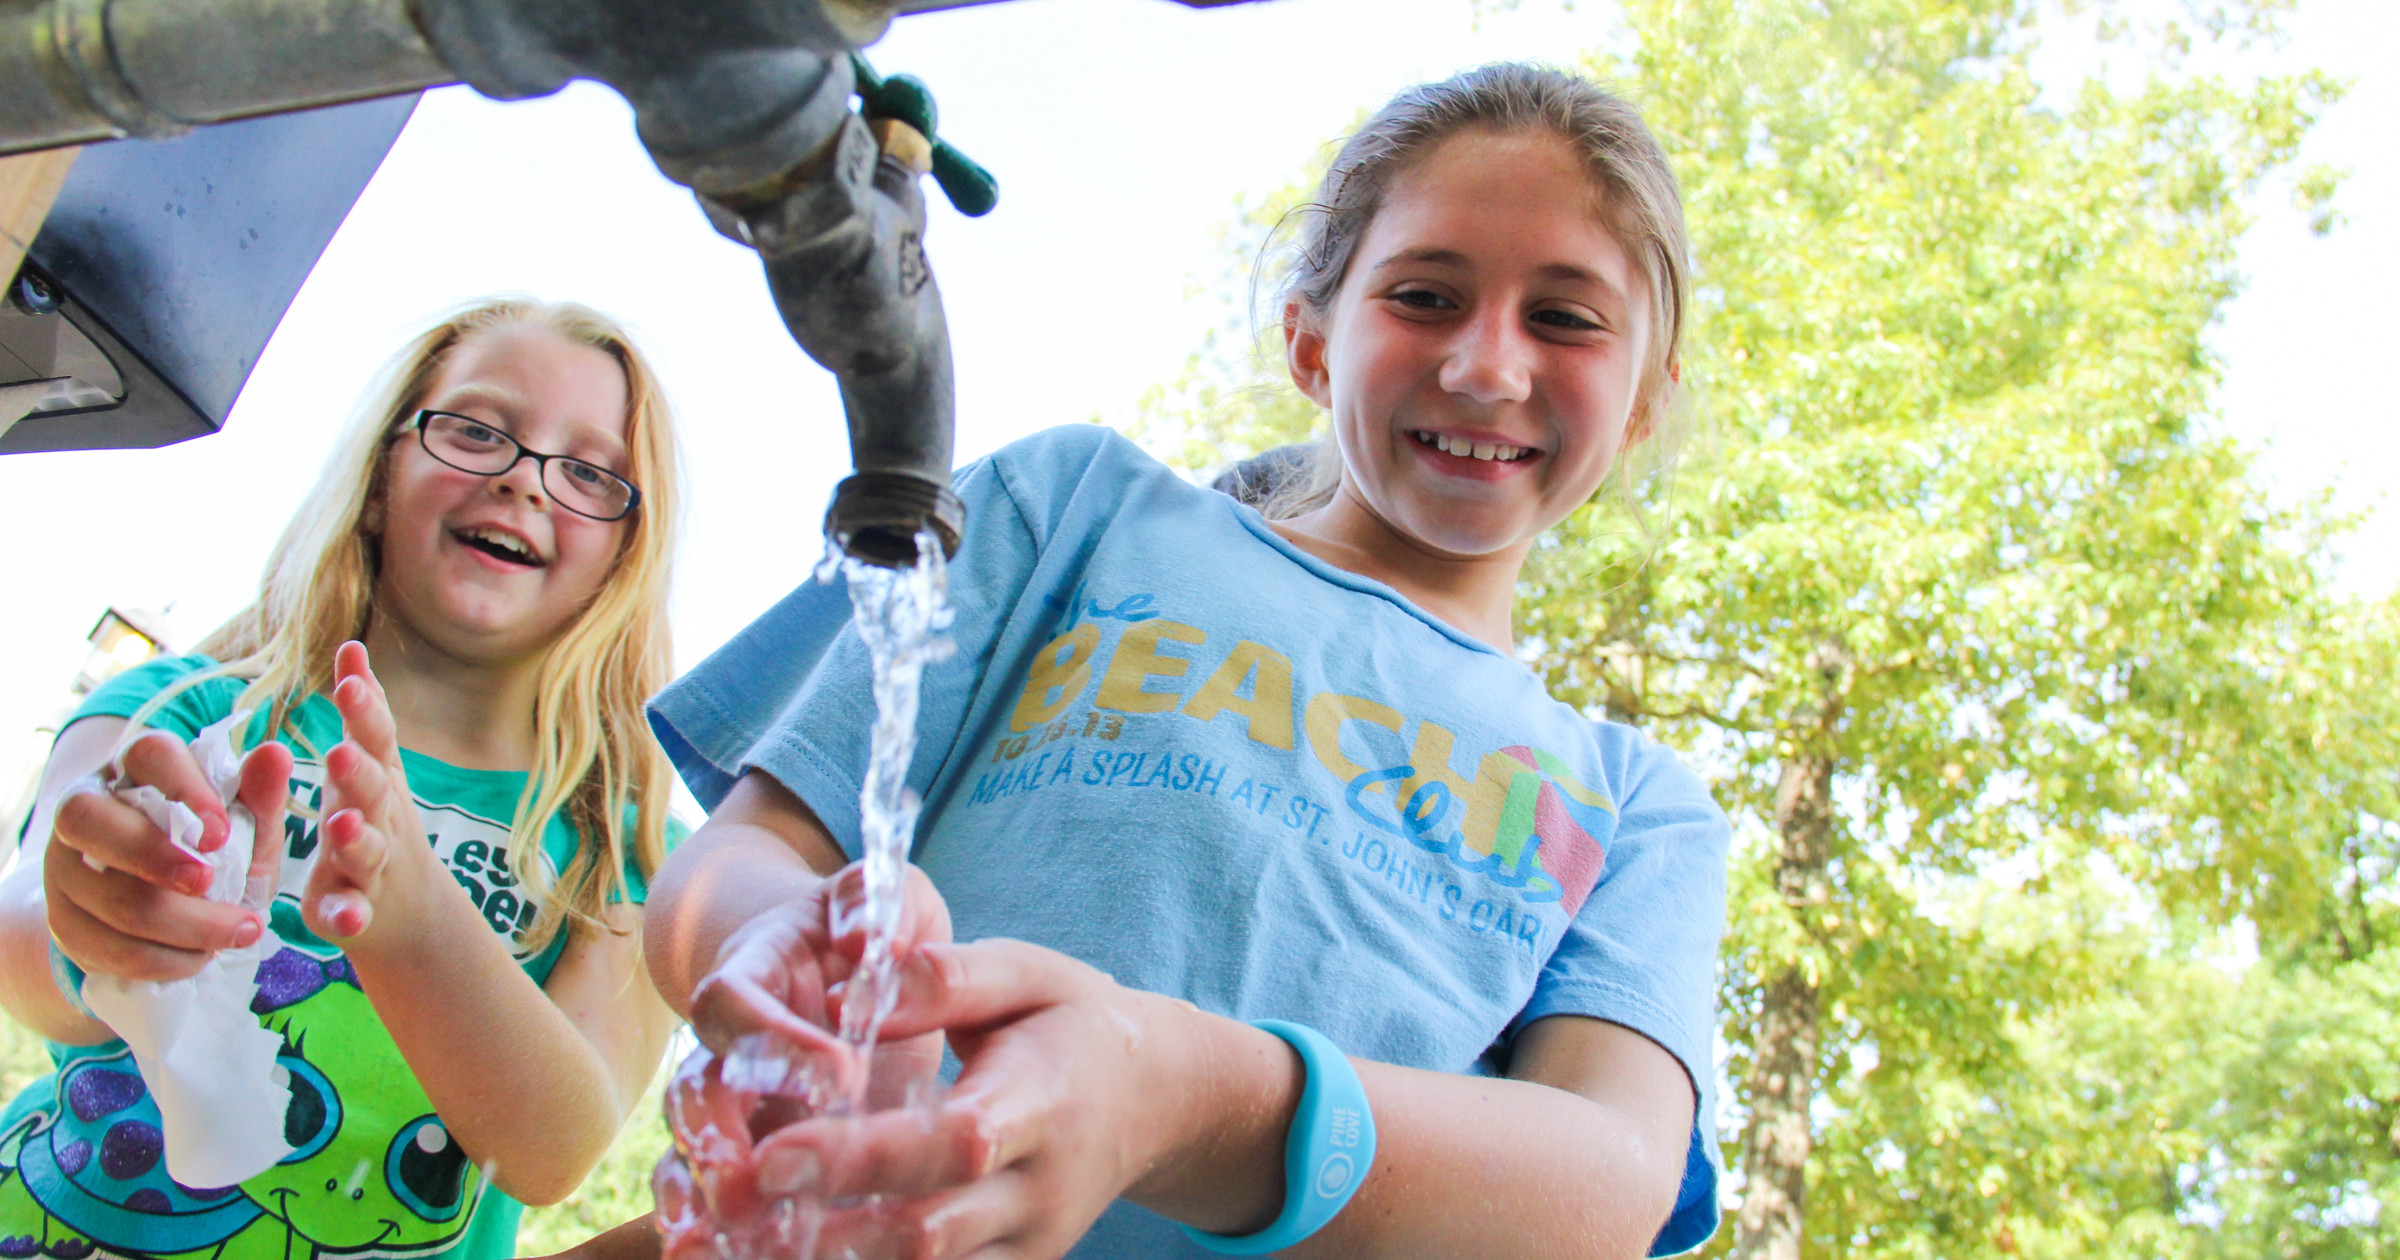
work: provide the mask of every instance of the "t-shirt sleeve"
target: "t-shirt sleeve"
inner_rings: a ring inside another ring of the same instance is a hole
[[[154,659],[117,675],[97,688],[74,710],[68,725],[86,718],[109,717],[131,719],[159,694],[192,675],[215,667],[216,662],[205,656],[192,655]],[[242,680],[230,678],[206,679],[180,691],[144,720],[149,727],[168,731],[187,741],[201,730],[226,716],[246,686]],[[9,838],[29,857],[38,854],[48,838],[50,812],[58,801],[44,796]]]
[[[712,812],[745,769],[762,769],[805,801],[849,856],[859,857],[859,801],[874,714],[870,657],[854,626],[845,582],[806,582],[651,702],[652,728],[696,798]],[[924,670],[916,752],[906,781],[922,798],[961,735],[976,691],[996,647],[997,633],[1038,558],[1041,545],[991,458],[964,468],[953,483],[966,511],[961,550],[946,568],[955,620],[947,633],[955,652]]]
[[[1701,781],[1668,751],[1635,732],[1605,727],[1604,739],[1626,747],[1627,772],[1620,781],[1622,813],[1599,881],[1566,930],[1511,1032],[1546,1016],[1568,1014],[1600,1018],[1640,1032],[1673,1054],[1691,1078],[1698,1104],[1677,1204],[1652,1246],[1651,1255],[1672,1255],[1698,1247],[1717,1227],[1718,1160],[1713,1139],[1715,966],[1724,923],[1730,824]]]
[[[187,677],[215,667],[217,662],[206,656],[190,655],[154,659],[117,675],[93,691],[77,708],[71,720],[93,717],[132,718],[154,698]],[[148,727],[170,731],[188,741],[208,726],[228,715],[246,683],[238,678],[210,678],[181,690],[145,720]]]

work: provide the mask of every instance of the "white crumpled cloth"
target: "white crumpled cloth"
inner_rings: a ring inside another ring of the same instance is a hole
[[[202,1188],[228,1187],[266,1170],[292,1151],[282,1135],[291,1093],[276,1059],[284,1039],[263,1027],[251,1009],[258,963],[282,947],[278,936],[268,926],[250,947],[219,951],[191,978],[164,982],[125,980],[95,973],[86,976],[80,993],[91,1010],[129,1045],[160,1115],[169,1176],[183,1185]],[[225,843],[210,854],[195,850],[203,826],[194,811],[148,786],[112,788],[117,798],[141,811],[176,844],[212,868],[209,901],[247,905],[265,919],[274,891],[273,878],[247,879],[257,824],[247,808],[235,802],[241,766],[230,739],[250,715],[241,711],[201,731],[189,746],[200,767],[226,805],[231,827]]]

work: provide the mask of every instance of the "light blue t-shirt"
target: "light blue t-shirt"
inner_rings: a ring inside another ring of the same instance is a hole
[[[956,656],[927,668],[912,785],[927,802],[912,855],[947,900],[959,940],[1008,935],[1069,953],[1133,987],[1184,998],[1221,1015],[1302,1021],[1368,1060],[1460,1073],[1501,1071],[1514,1033],[1545,1015],[1588,1015],[1636,1029],[1677,1056],[1700,1093],[1681,1194],[1653,1254],[1696,1247],[1717,1222],[1711,1017],[1730,827],[1699,779],[1635,729],[1589,719],[1550,698],[1522,664],[1423,612],[1385,585],[1327,565],[1283,541],[1249,507],[1185,482],[1113,432],[1088,426],[1052,430],[1013,445],[957,475],[968,526],[950,574]],[[873,709],[867,659],[841,585],[803,585],[654,702],[651,722],[696,795],[712,808],[745,768],[762,768],[805,800],[852,858],[859,856],[859,797]],[[1082,1259],[1205,1255],[1162,1218],[1120,1201],[1071,1254]]]

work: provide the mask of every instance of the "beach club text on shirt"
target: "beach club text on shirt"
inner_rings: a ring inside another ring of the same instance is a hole
[[[1065,600],[1051,598],[1066,629],[1036,652],[1007,726],[972,775],[963,803],[972,809],[1029,793],[1063,790],[1161,790],[1204,794],[1339,851],[1439,918],[1473,932],[1497,934],[1540,956],[1546,931],[1542,920],[1460,878],[1477,874],[1523,903],[1555,902],[1573,917],[1601,875],[1604,849],[1576,814],[1614,815],[1613,802],[1583,784],[1558,756],[1520,743],[1483,751],[1462,772],[1452,731],[1379,700],[1329,691],[1296,696],[1291,658],[1269,645],[1243,638],[1224,645],[1202,628],[1167,618],[1149,593],[1106,602],[1081,589]],[[1303,745],[1331,784],[1294,782],[1267,760],[1241,765],[1177,745],[1173,723],[1139,730],[1127,716],[1164,714],[1199,723],[1238,718],[1251,745],[1290,753]],[[1362,766],[1345,752],[1342,736],[1355,723],[1406,738],[1405,762]]]

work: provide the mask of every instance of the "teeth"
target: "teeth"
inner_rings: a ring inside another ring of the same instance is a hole
[[[1523,457],[1530,448],[1491,442],[1477,443],[1443,434],[1417,430],[1413,436],[1422,443],[1449,454],[1486,461],[1512,461]]]
[[[510,534],[487,528],[478,528],[469,532],[470,537],[495,544],[517,554],[531,558],[532,554],[530,547],[521,540]]]

